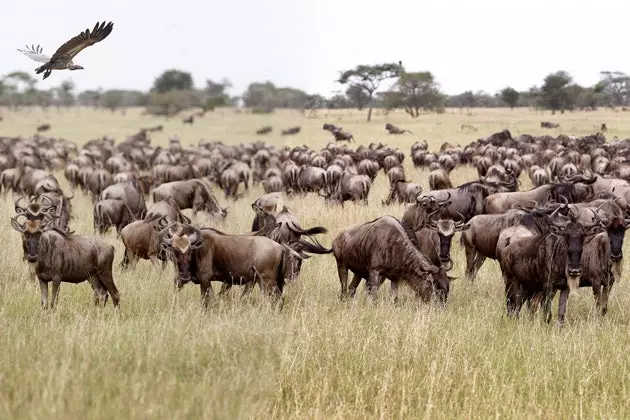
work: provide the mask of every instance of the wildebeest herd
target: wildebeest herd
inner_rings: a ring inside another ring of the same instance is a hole
[[[389,278],[394,299],[400,282],[407,284],[421,301],[446,303],[452,278],[451,244],[454,234],[461,232],[460,243],[465,252],[465,276],[472,282],[487,257],[498,261],[504,279],[507,314],[517,316],[525,302],[533,312],[540,306],[549,322],[554,294],[560,292],[558,323],[564,322],[568,294],[580,287],[592,287],[597,307],[605,314],[612,286],[622,275],[622,248],[625,231],[630,223],[630,165],[625,163],[630,151],[630,140],[607,143],[602,133],[584,137],[513,135],[506,130],[458,147],[445,142],[437,152],[428,151],[427,143],[418,141],[411,146],[410,158],[416,168],[427,168],[429,191],[423,192],[419,183],[409,180],[403,166],[405,152],[378,142],[351,148],[346,144],[330,143],[319,151],[303,146],[278,148],[261,141],[233,146],[202,140],[195,146],[183,147],[177,137],[171,138],[167,148],[152,146],[148,130],[143,130],[117,144],[107,137],[89,141],[79,149],[73,142],[36,135],[30,139],[0,137],[0,186],[18,195],[11,224],[21,234],[25,260],[32,266],[41,286],[42,306],[49,307],[48,282],[52,282],[51,307],[55,303],[61,282],[78,283],[88,280],[94,291],[95,304],[105,304],[110,295],[115,306],[120,300],[112,273],[115,249],[99,237],[113,227],[125,247],[121,267],[132,268],[139,259],[146,259],[162,269],[171,261],[175,267],[175,283],[179,289],[189,282],[200,284],[202,303],[207,306],[214,296],[210,281],[222,282],[221,295],[234,285],[244,286],[243,295],[249,293],[255,284],[281,306],[285,282],[298,279],[303,261],[313,254],[334,254],[343,298],[353,297],[363,278],[372,298],[384,280]],[[305,229],[284,202],[286,197],[297,199],[307,194],[322,198],[332,211],[344,211],[344,201],[367,204],[373,182],[382,171],[389,181],[389,193],[380,199],[385,213],[392,202],[409,203],[400,219],[388,215],[340,230],[327,249],[315,237],[328,231],[323,225]],[[181,210],[193,209],[193,220],[200,211],[215,219],[225,218],[229,210],[220,206],[214,191],[221,190],[226,200],[239,200],[251,184],[262,184],[265,194],[252,202],[253,218],[251,232],[230,235],[211,227],[198,227]],[[72,199],[76,190],[92,197],[94,235],[77,235],[71,231]],[[450,179],[451,171],[464,165],[477,169],[477,179],[454,187]],[[73,192],[63,192],[52,171],[62,170]],[[520,179],[529,178],[534,188],[522,192]],[[354,276],[348,285],[348,271]]]

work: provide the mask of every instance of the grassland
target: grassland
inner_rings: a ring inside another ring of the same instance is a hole
[[[505,319],[502,281],[497,263],[487,261],[474,285],[460,278],[453,282],[447,309],[418,305],[410,293],[403,293],[401,305],[395,306],[387,299],[388,283],[380,291],[382,298],[375,307],[368,305],[362,288],[355,301],[342,304],[338,299],[339,286],[333,256],[317,256],[305,262],[300,280],[286,287],[284,312],[272,312],[256,290],[250,300],[240,302],[238,289],[207,313],[200,309],[199,289],[190,285],[178,293],[173,290],[171,266],[163,273],[142,260],[134,271],[121,272],[117,266],[122,256],[122,245],[111,232],[105,239],[117,247],[114,276],[121,294],[121,311],[93,308],[89,284],[62,285],[57,309],[45,313],[39,306],[39,287],[30,278],[22,256],[19,234],[10,228],[13,205],[10,196],[0,200],[0,231],[4,244],[0,253],[0,397],[0,418],[100,419],[269,418],[361,419],[366,418],[630,418],[629,312],[630,288],[625,278],[614,287],[607,317],[602,320],[594,310],[591,290],[584,289],[570,299],[566,326],[563,330],[526,316],[519,321]],[[154,144],[166,144],[169,136],[177,134],[185,145],[197,143],[200,138],[235,143],[252,141],[254,129],[271,123],[275,133],[264,139],[279,146],[305,144],[318,150],[330,140],[320,125],[331,121],[354,133],[358,143],[386,142],[408,153],[415,136],[387,136],[383,127],[387,121],[410,129],[434,151],[444,140],[459,145],[508,127],[512,133],[541,133],[540,120],[558,121],[562,127],[545,133],[591,134],[605,121],[610,137],[630,138],[630,115],[608,111],[551,116],[524,110],[473,110],[471,115],[454,111],[411,120],[403,114],[378,115],[368,124],[362,112],[319,113],[319,118],[305,118],[297,112],[282,111],[269,117],[218,111],[183,127],[180,119],[163,122],[130,109],[125,116],[84,109],[43,112],[35,110],[1,111],[0,135],[31,135],[36,125],[48,121],[53,127],[49,134],[81,143],[107,133],[118,140],[142,127],[165,123],[164,132],[153,135]],[[387,193],[387,180],[381,175],[376,179],[368,206],[348,204],[344,210],[326,207],[318,197],[301,198],[288,202],[304,226],[325,225],[331,231],[321,239],[326,246],[342,228],[386,214],[401,217],[405,206],[381,207],[381,200]],[[245,198],[231,204],[226,221],[199,220],[231,233],[248,232],[253,214],[249,205],[263,190],[255,186]],[[78,233],[92,234],[91,202],[77,192],[72,226]],[[463,276],[464,256],[457,239],[453,244],[454,275]],[[427,187],[426,172],[415,170],[407,158],[405,165],[409,177]],[[463,167],[452,174],[454,184],[473,179],[476,173]],[[303,133],[293,137],[278,136],[279,129],[301,124]],[[477,132],[461,130],[461,124],[475,125]]]

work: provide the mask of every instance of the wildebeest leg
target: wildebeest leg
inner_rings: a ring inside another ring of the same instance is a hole
[[[110,273],[104,274],[106,273],[101,273],[98,279],[102,287],[104,287],[112,298],[112,302],[114,307],[118,307],[120,298],[119,292]],[[103,306],[105,306],[107,299],[107,294],[105,294],[105,298],[103,302]]]
[[[542,305],[544,317],[545,317],[545,322],[550,323],[552,315],[551,312],[551,305],[556,293],[556,289],[549,290],[545,286],[545,290],[543,290],[543,296],[541,305]]]
[[[123,257],[121,261],[120,265],[122,268],[126,268],[129,266],[130,262],[130,261],[127,249],[125,249]]]
[[[594,281],[592,285],[592,289],[597,310],[601,310],[602,302],[602,285],[598,283],[600,282]]]
[[[348,297],[348,268],[339,260],[337,260],[337,266],[338,274],[340,282],[341,290],[340,297],[342,300]]]
[[[241,299],[242,299],[249,295],[253,289],[255,282],[249,282],[245,284],[245,285],[241,295]]]
[[[208,308],[210,304],[214,299],[214,295],[210,280],[200,280],[200,285],[201,297],[202,305],[206,308]]]
[[[223,283],[220,290],[218,294],[218,296],[222,296],[228,292],[231,289],[232,285],[231,283]]]
[[[601,304],[600,311],[601,309],[601,314],[604,315],[607,313],[607,307],[609,296],[609,295],[612,285],[607,283],[602,284],[601,300]]]
[[[532,315],[536,313],[539,305],[541,304],[541,301],[543,296],[542,292],[536,292],[532,297],[527,300],[527,304],[530,314]]]
[[[381,273],[377,270],[372,269],[369,271],[369,275],[367,283],[368,295],[374,302],[377,295],[378,289],[381,283]]]
[[[477,252],[475,257],[473,270],[472,277],[473,281],[475,279],[478,272],[481,267],[485,261],[487,257],[479,252]]]
[[[39,279],[40,286],[41,292],[41,306],[45,309],[49,308],[48,307],[48,293],[49,287],[48,289],[48,284],[46,281]]]
[[[466,243],[464,244],[466,259],[466,265],[465,276],[469,281],[474,281],[476,273],[474,269],[475,265],[475,260],[477,253],[475,248],[469,247]]]
[[[569,289],[567,288],[562,290],[561,290],[559,298],[558,315],[558,319],[557,321],[559,326],[563,326],[565,322],[565,316],[567,304],[569,293]]]
[[[52,282],[52,295],[50,307],[52,309],[56,303],[59,291],[60,284],[61,282],[61,278],[59,277],[53,277]]]
[[[355,273],[353,273],[353,278],[350,284],[349,289],[349,297],[354,298],[356,291],[362,280],[362,277]],[[347,272],[346,274],[346,279],[347,277]]]
[[[95,306],[104,306],[106,302],[108,297],[106,288],[104,286],[98,278],[90,278],[89,281],[93,289],[94,293],[94,302]]]
[[[160,263],[159,263],[156,255],[151,255],[150,258],[149,258],[153,265],[158,269],[160,269]]]
[[[390,286],[390,295],[392,299],[395,304],[398,303],[398,281],[390,280],[391,285]]]

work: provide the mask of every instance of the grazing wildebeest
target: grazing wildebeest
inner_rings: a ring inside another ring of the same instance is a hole
[[[454,188],[451,181],[449,175],[445,169],[440,168],[430,172],[428,177],[429,179],[429,185],[431,190],[438,190]]]
[[[558,128],[561,126],[557,123],[549,122],[544,121],[540,123],[541,128]]]
[[[184,223],[191,223],[191,221],[188,217],[181,213],[181,209],[177,203],[171,196],[167,198],[153,203],[147,210],[146,219],[149,219],[157,215],[164,218],[167,223],[177,222]]]
[[[268,134],[268,133],[272,132],[272,127],[270,126],[264,126],[256,130],[255,134],[260,135]]]
[[[48,283],[52,282],[52,298],[50,304],[51,309],[56,302],[61,282],[78,283],[88,280],[93,288],[95,304],[105,305],[109,294],[115,307],[119,305],[119,293],[115,285],[112,274],[112,267],[114,256],[114,247],[96,237],[75,235],[62,230],[51,224],[53,218],[49,217],[35,220],[26,220],[21,224],[18,219],[22,214],[11,218],[11,227],[22,234],[22,240],[27,259],[30,263],[34,263],[35,273],[39,281],[41,292],[41,303],[44,308],[48,308]]]
[[[292,135],[297,134],[301,131],[301,127],[297,126],[296,127],[292,127],[281,131],[281,135]]]
[[[386,216],[348,228],[339,233],[333,241],[332,246],[336,260],[338,273],[341,285],[341,298],[353,297],[360,282],[364,277],[367,281],[369,295],[374,298],[383,277],[390,279],[392,286],[392,295],[396,300],[399,281],[406,281],[414,291],[417,296],[427,303],[432,296],[434,287],[440,288],[440,285],[434,285],[432,274],[438,273],[439,268],[430,263],[427,259],[412,243],[400,222],[391,216]],[[354,277],[348,290],[348,270],[352,271]]]
[[[285,249],[291,250],[286,245],[282,245],[264,236],[238,235],[230,235],[211,228],[198,229],[188,224],[175,223],[168,226],[160,231],[160,242],[164,248],[172,252],[177,269],[176,287],[181,288],[190,281],[200,285],[202,304],[207,307],[214,296],[210,281],[218,281],[231,285],[246,285],[242,295],[248,294],[257,282],[262,291],[280,300],[280,308],[283,303],[284,274],[283,255]]]
[[[368,203],[368,197],[372,184],[369,176],[365,175],[359,175],[345,170],[342,174],[336,189],[327,198],[332,202],[338,202],[343,206],[344,202],[349,200],[357,202],[363,201],[366,206]]]
[[[191,179],[182,181],[175,181],[163,184],[153,190],[152,194],[154,203],[171,197],[176,202],[180,209],[187,209],[191,208],[195,217],[198,211],[205,211],[217,217],[225,218],[227,214],[226,207],[222,209],[207,183],[200,179]]]

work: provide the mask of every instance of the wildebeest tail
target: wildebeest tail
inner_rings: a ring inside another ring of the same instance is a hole
[[[283,290],[285,282],[285,259],[284,255],[283,255],[278,266],[276,278],[277,287],[282,294]]]
[[[314,243],[308,242],[310,241],[299,240],[294,247],[295,251],[299,253],[305,252],[313,254],[328,254],[333,252],[332,248],[328,249],[323,246],[317,241],[314,238],[313,241]]]

